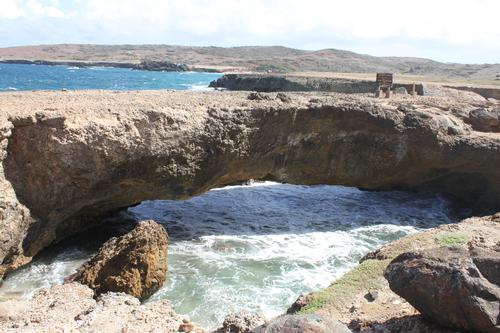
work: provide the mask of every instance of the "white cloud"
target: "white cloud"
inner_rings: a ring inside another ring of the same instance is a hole
[[[59,18],[64,17],[64,13],[55,6],[53,5],[45,5],[40,2],[36,0],[29,0],[25,1],[17,0],[0,0],[0,19],[34,18],[42,17],[55,18]]]
[[[500,11],[500,0],[422,0],[411,2],[403,2],[399,0],[387,0],[380,2],[369,0],[339,1],[327,0],[289,1],[279,0],[255,0],[251,1],[227,0],[146,0],[139,1],[127,0],[89,0],[81,3],[83,16],[88,20],[111,21],[125,20],[127,24],[124,29],[141,29],[140,25],[154,25],[158,29],[177,29],[193,35],[222,34],[239,32],[242,36],[249,35],[278,37],[295,33],[340,34],[350,37],[377,39],[398,37],[415,38],[425,38],[458,44],[482,41],[496,44],[500,43],[500,26],[497,21]],[[137,22],[138,26],[132,28],[129,22]]]

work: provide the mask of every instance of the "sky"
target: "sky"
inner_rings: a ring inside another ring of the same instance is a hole
[[[305,0],[133,0],[0,0],[0,47],[28,45],[67,43],[112,44],[164,44],[209,46],[278,45],[311,50],[330,48],[341,49],[378,56],[412,56],[429,58],[445,62],[476,63],[500,63],[500,0],[381,0]]]

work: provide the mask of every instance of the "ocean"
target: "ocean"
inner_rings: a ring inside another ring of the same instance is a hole
[[[95,67],[83,68],[64,66],[32,65],[20,64],[6,64],[0,63],[0,91],[35,90],[59,90],[64,89],[73,90],[92,89],[115,90],[151,90],[162,89],[185,90],[207,90],[210,82],[219,78],[222,74],[212,73],[184,72],[158,72],[106,67]]]

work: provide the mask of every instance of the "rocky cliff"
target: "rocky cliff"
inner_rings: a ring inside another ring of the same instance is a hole
[[[487,111],[499,107],[491,101],[402,96],[387,101],[353,95],[310,93],[290,93],[287,97],[265,94],[251,100],[242,92],[207,93],[157,91],[151,92],[69,92],[53,92],[2,93],[0,100],[1,163],[0,168],[0,275],[27,262],[44,247],[96,223],[107,213],[150,199],[178,199],[197,195],[211,188],[250,179],[268,179],[299,184],[339,184],[379,190],[384,189],[430,190],[439,192],[476,207],[497,209],[500,201],[500,134],[476,131],[466,121],[471,111],[481,108]]]

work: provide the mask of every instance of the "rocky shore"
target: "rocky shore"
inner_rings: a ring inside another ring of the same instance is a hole
[[[364,94],[312,93],[184,92],[150,91],[143,92],[55,91],[45,92],[2,93],[0,101],[0,187],[0,276],[25,264],[45,247],[98,224],[109,214],[145,200],[187,198],[216,187],[252,179],[267,179],[298,184],[340,184],[374,190],[400,189],[443,193],[457,204],[469,206],[479,212],[498,212],[500,199],[500,135],[496,133],[500,103],[471,93],[460,94],[453,97],[410,96],[404,95],[389,99],[377,99]],[[0,328],[15,331],[25,326],[27,331],[39,331],[58,315],[37,318],[37,314],[68,309],[61,330],[94,331],[111,325],[106,305],[115,304],[125,316],[140,320],[141,324],[126,319],[108,331],[130,331],[153,330],[164,322],[156,315],[169,313],[172,331],[194,329],[163,304],[140,305],[138,299],[106,293],[113,288],[100,289],[101,284],[83,277],[86,273],[96,277],[103,271],[115,281],[122,281],[122,272],[141,272],[140,292],[129,292],[140,298],[148,297],[165,272],[160,268],[167,264],[160,256],[151,261],[136,261],[126,269],[113,273],[115,265],[109,265],[108,253],[124,257],[133,251],[121,251],[131,243],[143,259],[153,253],[166,253],[166,235],[151,230],[152,237],[133,236],[134,231],[109,242],[81,273],[78,280],[89,284],[100,296],[75,283],[43,291],[31,301],[2,305]],[[469,220],[395,243],[367,257],[359,266],[325,290],[304,298],[294,311],[315,316],[283,318],[260,327],[260,332],[274,332],[280,327],[324,323],[331,328],[330,320],[339,320],[354,330],[381,332],[402,327],[401,317],[418,315],[416,302],[414,308],[390,290],[399,291],[389,272],[385,281],[383,273],[393,259],[403,252],[447,245],[450,235],[463,240],[450,244],[465,247],[486,247],[495,256],[493,248],[499,241],[498,218],[494,216],[478,220]],[[160,263],[145,289],[141,279],[149,272],[140,268]],[[60,298],[75,297],[77,293],[84,304],[68,305]],[[380,311],[381,315],[361,316],[370,311]],[[475,263],[479,275],[489,275]],[[497,332],[493,322],[485,332]],[[336,332],[346,331],[341,324]]]

